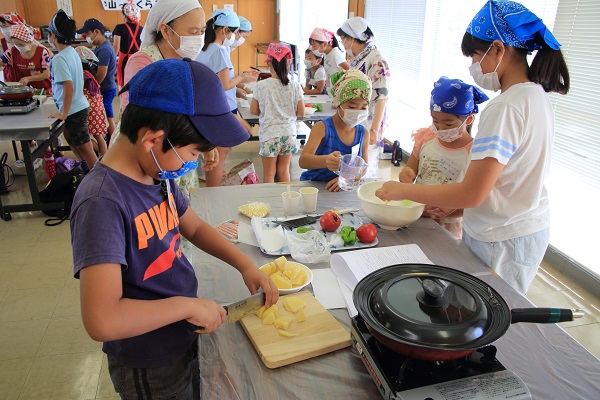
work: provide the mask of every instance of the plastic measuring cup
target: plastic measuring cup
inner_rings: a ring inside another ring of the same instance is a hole
[[[338,186],[345,191],[352,191],[356,188],[364,171],[368,165],[362,157],[354,154],[348,154],[341,157],[340,168],[339,170],[334,172],[339,175],[338,182]]]

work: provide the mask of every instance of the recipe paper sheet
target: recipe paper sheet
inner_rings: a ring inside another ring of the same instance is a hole
[[[327,309],[331,309],[346,308],[346,302],[338,284],[338,280],[330,267],[325,269],[312,269],[313,275],[312,285],[315,298]]]
[[[413,263],[422,264],[433,264],[427,257],[417,244],[409,244],[387,247],[366,249],[349,252],[336,253],[331,256],[331,267],[336,276],[342,280],[352,291],[359,281],[369,274],[384,267],[399,264]]]

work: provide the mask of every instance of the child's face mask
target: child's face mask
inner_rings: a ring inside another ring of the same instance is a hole
[[[339,112],[338,108],[338,113],[343,122],[349,126],[354,127],[364,121],[368,118],[368,110],[356,109],[343,109],[344,115],[342,116]]]
[[[466,121],[466,118],[459,127],[451,128],[442,130],[438,130],[434,123],[430,128],[432,132],[436,134],[441,141],[449,143],[457,140],[462,137],[463,132],[461,130]]]
[[[168,139],[166,139],[173,150],[175,154],[183,164],[181,168],[175,171],[166,171],[162,169],[157,160],[152,150],[150,150],[156,164],[160,171],[158,177],[162,180],[166,180],[178,178],[194,170],[198,167],[198,161],[184,161],[179,155]]]

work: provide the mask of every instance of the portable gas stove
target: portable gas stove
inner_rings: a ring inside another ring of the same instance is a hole
[[[359,316],[352,319],[351,328],[351,339],[384,399],[389,400],[492,400],[509,399],[514,400],[531,399],[531,395],[524,383],[517,375],[507,369],[495,358],[496,348],[490,345],[480,349],[463,359],[440,362],[411,359],[388,349],[377,341],[369,332],[363,319]]]
[[[0,114],[13,114],[26,113],[38,107],[39,105],[37,100],[33,98],[27,98],[29,99],[13,100],[4,100],[0,99]]]

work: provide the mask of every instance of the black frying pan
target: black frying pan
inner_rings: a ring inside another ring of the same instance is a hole
[[[508,330],[511,324],[519,322],[550,323],[569,321],[584,315],[580,310],[549,308],[510,309],[502,297],[492,288],[482,281],[466,273],[445,267],[425,264],[403,264],[383,268],[363,278],[354,289],[353,301],[371,334],[386,347],[410,358],[439,361],[453,360],[467,356],[477,349],[496,341]]]

